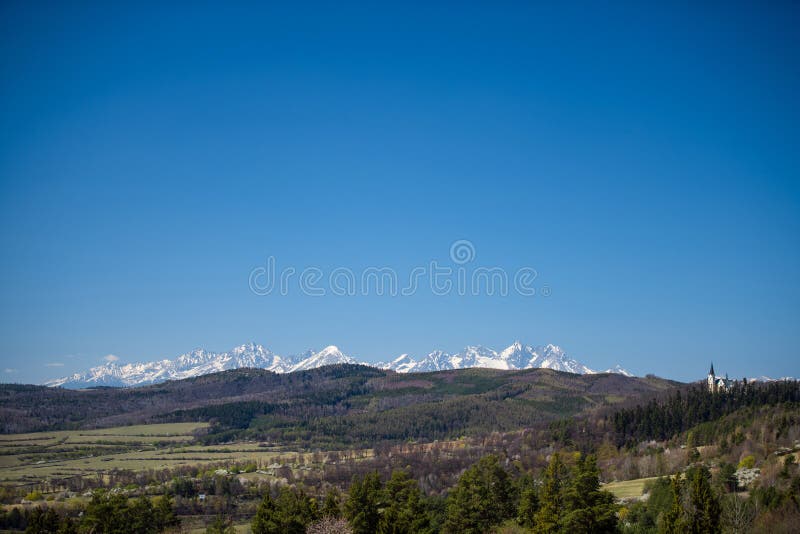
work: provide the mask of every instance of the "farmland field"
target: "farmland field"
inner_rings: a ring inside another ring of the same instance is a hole
[[[204,446],[194,442],[194,433],[207,427],[207,423],[172,423],[118,427],[96,430],[60,431],[6,435],[0,436],[0,483],[15,485],[36,484],[45,480],[92,475],[101,476],[115,470],[139,471],[169,469],[184,466],[235,465],[252,464],[264,467],[278,459],[282,465],[291,465],[294,471],[320,469],[326,457],[307,452],[288,451],[284,448],[269,447],[255,442],[244,442]],[[370,457],[374,452],[367,449],[348,453],[352,457]],[[262,473],[242,473],[241,478],[270,478]]]
[[[645,485],[650,481],[656,480],[659,477],[651,477],[647,478],[644,478],[610,483],[603,486],[603,489],[611,492],[619,499],[629,499],[641,497],[644,492]]]
[[[245,444],[208,447],[192,446],[193,433],[206,427],[206,423],[174,423],[164,424],[128,426],[95,430],[61,431],[7,435],[0,436],[0,482],[31,482],[51,477],[67,477],[78,474],[102,473],[112,469],[128,469],[132,470],[157,469],[182,465],[223,461],[264,458],[270,455],[256,444]]]
[[[59,431],[4,435],[0,436],[0,482],[29,482],[55,476],[64,477],[80,474],[104,472],[112,468],[123,469],[140,469],[181,463],[180,456],[171,455],[175,450],[189,444],[194,438],[193,433],[206,427],[206,423],[176,423],[168,424],[130,426],[93,430]]]

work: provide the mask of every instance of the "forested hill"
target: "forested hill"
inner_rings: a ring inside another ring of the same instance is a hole
[[[243,437],[285,443],[332,445],[380,440],[441,439],[498,430],[512,430],[579,413],[590,408],[646,398],[680,385],[660,378],[635,378],[614,374],[579,375],[543,369],[511,371],[468,369],[406,375],[359,365],[336,365],[281,375],[258,369],[242,369],[144,387],[77,390],[21,385],[0,385],[0,430],[4,433],[59,429],[92,428],[137,423],[199,420],[214,423],[208,440],[223,440]]]

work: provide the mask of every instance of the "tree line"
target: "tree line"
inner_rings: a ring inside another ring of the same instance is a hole
[[[446,497],[426,496],[419,488],[417,481],[401,470],[395,470],[384,484],[376,471],[353,479],[346,498],[342,503],[334,490],[328,493],[321,505],[301,490],[285,487],[275,499],[268,493],[259,506],[251,526],[253,534],[304,533],[317,522],[343,518],[347,522],[348,530],[355,534],[449,533],[476,534],[487,532],[502,525],[514,526],[522,530],[537,533],[562,533],[579,534],[615,532],[617,528],[617,507],[611,494],[600,489],[599,471],[594,457],[576,454],[569,468],[556,452],[539,481],[528,474],[515,474],[495,455],[485,456],[465,471]]]
[[[30,534],[77,534],[81,533],[134,534],[156,534],[178,525],[179,521],[173,510],[172,500],[167,496],[162,497],[153,502],[146,497],[129,499],[123,494],[100,491],[94,493],[92,499],[77,517],[57,512],[54,508],[38,507],[21,511],[16,507],[0,515],[0,527],[23,531]]]
[[[615,434],[617,446],[632,445],[644,440],[665,440],[703,423],[716,420],[745,407],[771,406],[783,403],[793,403],[800,402],[800,384],[796,381],[779,381],[763,384],[751,384],[745,380],[735,382],[729,390],[711,394],[705,386],[694,386],[683,392],[676,390],[663,400],[652,399],[649,403],[632,408],[617,410],[611,417]]]

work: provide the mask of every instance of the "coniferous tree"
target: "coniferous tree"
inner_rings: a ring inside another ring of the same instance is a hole
[[[300,490],[284,487],[280,491],[277,499],[273,499],[269,494],[265,496],[258,508],[250,528],[256,534],[271,534],[276,533],[301,534],[305,532],[306,526],[318,518],[318,513],[316,502]]]
[[[41,509],[43,508],[34,508],[30,514],[28,520],[28,524],[25,533],[36,534],[59,534],[61,525],[61,521],[57,513],[51,508]]]
[[[704,465],[693,469],[691,473],[691,480],[689,488],[691,507],[689,515],[688,531],[695,534],[713,534],[721,532],[720,522],[721,506],[718,498],[713,492],[710,481],[711,477],[710,472]]]
[[[96,492],[87,506],[82,523],[84,529],[91,532],[118,533],[132,532],[128,529],[132,523],[126,497],[121,494],[107,494],[103,492]]]
[[[323,517],[328,517],[337,519],[341,517],[341,499],[338,490],[334,487],[329,490],[326,494],[320,514]]]
[[[545,471],[539,497],[539,509],[535,516],[533,531],[538,534],[549,534],[558,532],[565,513],[564,504],[564,486],[567,481],[567,470],[560,458],[558,453],[554,453]]]
[[[315,500],[311,499],[304,491],[283,487],[280,492],[276,501],[277,515],[278,521],[283,532],[287,534],[304,534],[306,526],[318,518],[318,510]]]
[[[383,494],[381,481],[377,472],[366,474],[362,480],[354,477],[345,506],[345,514],[353,529],[354,534],[373,534],[377,531],[380,519],[380,513],[383,506]]]
[[[156,533],[161,530],[155,520],[155,516],[154,509],[150,500],[145,496],[140,497],[130,505],[130,515],[131,521],[130,525],[133,532],[144,534]]]
[[[659,523],[659,532],[662,534],[681,534],[685,532],[687,528],[686,521],[684,517],[683,500],[683,483],[678,475],[671,479],[670,486],[671,502],[669,508],[663,515]]]
[[[176,526],[180,524],[179,518],[174,514],[172,498],[168,495],[165,495],[156,501],[154,508],[154,520],[159,531],[161,531],[167,528]]]
[[[278,516],[277,508],[274,500],[268,492],[267,492],[262,501],[259,505],[251,525],[252,534],[279,534],[282,532]]]
[[[599,477],[599,470],[594,456],[586,456],[580,455],[577,459],[570,482],[566,489],[564,496],[565,514],[562,522],[564,531],[573,534],[615,533],[617,526],[616,506],[614,502],[614,497],[611,493],[600,490]]]
[[[530,475],[526,474],[521,479],[519,484],[520,490],[520,499],[518,508],[517,521],[522,527],[531,528],[535,525],[535,516],[539,509],[539,495],[538,490],[533,479]]]
[[[483,533],[507,519],[514,517],[515,511],[515,490],[508,474],[500,465],[498,456],[490,455],[483,458],[464,472],[448,498],[446,518],[444,528],[445,532],[473,534]]]
[[[387,505],[381,517],[378,530],[379,534],[413,534],[430,532],[430,522],[423,501],[423,497],[416,480],[412,479],[405,471],[393,471],[390,479],[385,486],[385,500]]]

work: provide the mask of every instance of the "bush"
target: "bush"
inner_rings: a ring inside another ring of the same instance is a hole
[[[747,455],[741,459],[738,465],[738,468],[743,468],[750,469],[754,468],[755,464],[755,459],[754,455]]]

